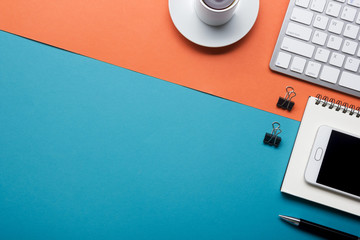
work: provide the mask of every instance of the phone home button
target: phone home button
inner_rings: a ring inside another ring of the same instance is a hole
[[[321,159],[323,153],[323,149],[319,147],[316,151],[315,156],[315,160],[318,161]]]

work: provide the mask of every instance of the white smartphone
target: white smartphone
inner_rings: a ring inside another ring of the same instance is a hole
[[[305,172],[305,180],[309,183],[356,199],[360,201],[360,137],[349,133],[326,126],[322,126],[318,129]]]

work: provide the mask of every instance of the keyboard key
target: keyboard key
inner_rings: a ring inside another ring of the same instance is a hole
[[[360,13],[359,11],[356,21],[357,24],[360,24]]]
[[[351,24],[347,24],[344,31],[343,35],[350,38],[355,39],[358,34],[359,30],[359,26],[358,26]]]
[[[286,33],[287,35],[295,37],[303,40],[308,41],[310,40],[311,32],[312,34],[312,29],[299,24],[297,24],[290,22],[286,31]]]
[[[305,75],[315,78],[317,78],[319,74],[321,66],[321,64],[310,61],[309,60],[305,73]]]
[[[358,43],[353,41],[347,40],[345,40],[344,43],[342,50],[343,52],[353,55],[355,54],[358,44]]]
[[[326,49],[322,48],[318,48],[315,54],[315,60],[320,61],[326,63],[328,60],[330,53],[330,51]]]
[[[342,19],[352,22],[355,18],[357,10],[358,9],[352,8],[354,7],[345,6],[343,10],[341,15],[341,19]]]
[[[296,0],[295,3],[295,5],[305,8],[307,8],[309,4],[310,0]]]
[[[313,36],[312,42],[319,45],[323,46],[324,45],[327,38],[327,34],[323,32],[317,31],[316,30]]]
[[[276,66],[286,69],[288,68],[291,58],[291,55],[283,52],[279,52],[279,54],[276,61]]]
[[[342,38],[332,35],[329,38],[329,40],[327,46],[328,47],[335,50],[339,50],[342,42],[343,41]]]
[[[344,24],[344,22],[333,19],[332,19],[328,28],[328,31],[333,33],[340,34],[342,31]]]
[[[345,64],[344,68],[351,71],[356,72],[357,72],[360,64],[360,60],[352,57],[348,57],[345,62]]]
[[[297,72],[298,73],[302,73],[304,69],[306,61],[304,58],[296,57],[294,57],[294,58],[291,65],[291,71]]]
[[[315,48],[313,45],[287,37],[284,37],[281,47],[281,49],[300,55],[306,57],[311,58],[313,54]]]
[[[345,55],[339,54],[340,53],[333,52],[330,58],[330,59],[329,63],[334,66],[341,67],[342,67],[343,63],[345,59]]]
[[[311,22],[313,17],[313,13],[309,11],[299,8],[294,8],[291,16],[291,20],[302,23],[308,25],[310,25]]]
[[[321,73],[320,78],[321,80],[329,82],[335,84],[337,82],[339,74],[340,74],[340,70],[336,68],[325,65],[324,65],[323,69]]]
[[[339,82],[339,85],[352,89],[358,91],[360,91],[360,75],[350,73],[346,71],[343,71],[342,75]]]
[[[319,15],[318,14],[315,18],[313,25],[315,27],[320,29],[325,30],[327,26],[329,18],[325,16]]]
[[[313,10],[319,12],[323,12],[326,4],[326,0],[313,0],[311,4],[311,10]]]
[[[331,1],[328,5],[328,6],[326,10],[326,14],[334,17],[338,17],[340,12],[341,8],[342,5],[338,3],[332,2]]]
[[[348,4],[356,7],[360,7],[360,0],[348,0]]]

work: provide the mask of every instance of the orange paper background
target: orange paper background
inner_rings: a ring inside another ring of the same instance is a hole
[[[158,1],[145,0],[139,1],[115,0],[0,0],[0,29],[64,49],[126,68],[165,80],[271,112],[300,121],[308,95],[314,96],[318,93],[339,99],[360,106],[359,99],[272,72],[269,68],[269,63],[289,0],[261,0],[259,15],[254,27],[247,36],[237,43],[229,47],[218,49],[209,49],[197,46],[184,38],[176,29],[171,20],[168,9],[168,2],[164,0]],[[283,96],[287,85],[293,86],[297,94],[293,111],[289,112],[279,109],[275,105],[279,96]]]

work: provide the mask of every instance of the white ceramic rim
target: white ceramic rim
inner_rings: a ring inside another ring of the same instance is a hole
[[[220,13],[224,12],[229,11],[233,8],[237,6],[237,5],[240,0],[234,0],[230,6],[224,9],[217,10],[217,9],[210,8],[209,6],[205,4],[203,0],[199,0],[201,2],[202,6],[206,8],[208,10],[212,12]],[[198,0],[196,0],[194,0],[196,1]]]

